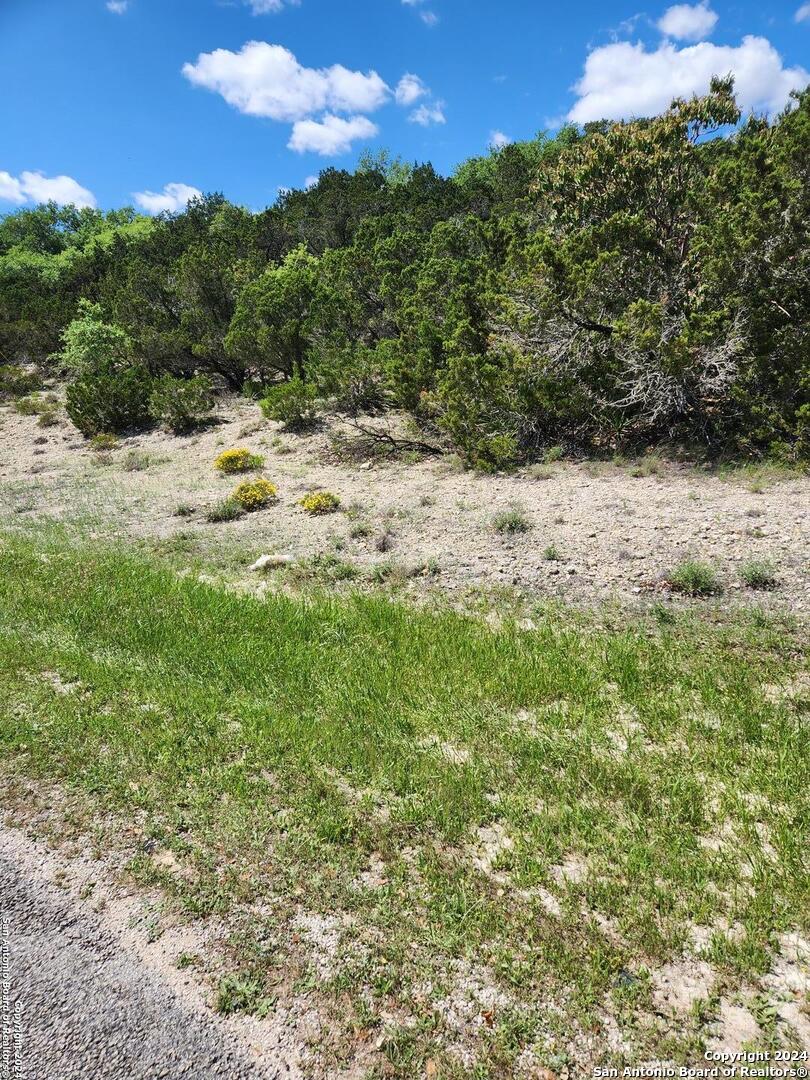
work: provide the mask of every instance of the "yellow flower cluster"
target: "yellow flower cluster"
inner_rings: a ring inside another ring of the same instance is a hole
[[[300,504],[306,512],[315,515],[325,514],[333,512],[340,506],[340,499],[335,495],[330,492],[324,491],[311,493],[300,501]]]
[[[238,485],[231,496],[247,511],[253,511],[277,500],[277,489],[275,485],[263,478],[250,481],[245,481]]]
[[[253,454],[248,448],[234,448],[223,452],[216,459],[214,464],[217,469],[226,473],[238,473],[260,468],[264,463],[264,459],[258,455]]]

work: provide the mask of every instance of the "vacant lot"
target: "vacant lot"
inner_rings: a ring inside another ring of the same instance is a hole
[[[766,468],[712,471],[664,462],[654,455],[627,462],[553,463],[512,475],[490,476],[458,471],[452,459],[387,454],[385,445],[375,448],[339,426],[307,436],[293,436],[262,420],[258,406],[242,401],[221,407],[218,425],[191,437],[177,438],[157,432],[124,439],[114,449],[94,452],[69,424],[43,429],[32,418],[1,409],[0,508],[15,525],[32,525],[50,515],[99,536],[128,536],[173,559],[178,566],[257,585],[246,569],[260,554],[276,554],[290,561],[270,584],[299,586],[303,581],[397,585],[418,593],[437,586],[457,598],[508,589],[532,599],[551,598],[587,605],[613,600],[639,608],[670,597],[661,580],[681,562],[696,559],[712,566],[724,591],[722,605],[758,603],[806,613],[810,608],[810,477]],[[279,501],[271,509],[233,521],[210,523],[205,518],[240,479],[219,474],[212,463],[221,451],[241,445],[264,457],[263,473],[279,487]],[[297,503],[319,486],[341,498],[341,513],[310,518]],[[777,588],[752,592],[740,572],[748,563],[772,563]],[[505,520],[519,521],[519,531],[498,530]]]
[[[806,641],[808,480],[763,470],[719,475],[661,462],[561,464],[506,478],[459,474],[446,459],[365,457],[358,463],[324,431],[304,438],[280,434],[245,404],[224,410],[221,425],[184,440],[153,433],[95,452],[63,426],[39,430],[30,417],[3,412],[3,531],[0,535],[0,724],[5,818],[85,854],[56,875],[78,881],[77,901],[101,907],[102,880],[135,883],[145,906],[139,933],[235,1027],[250,1016],[247,1045],[263,1044],[302,1075],[479,1078],[585,1076],[597,1063],[700,1062],[707,1048],[810,1048],[810,899]],[[217,453],[242,444],[266,458],[262,472],[279,485],[279,502],[231,522],[206,520],[235,482],[212,468]],[[715,573],[707,598],[675,597],[663,579],[688,557],[706,563]],[[310,518],[297,502],[319,486],[340,496],[338,512]],[[262,553],[278,555],[280,565],[260,575],[247,568]],[[750,562],[771,568],[767,582],[745,577]]]

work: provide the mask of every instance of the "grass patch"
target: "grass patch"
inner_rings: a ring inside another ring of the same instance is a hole
[[[646,983],[634,976],[681,955],[696,925],[715,931],[711,963],[732,992],[761,978],[783,931],[808,932],[810,893],[805,849],[810,749],[802,723],[801,643],[789,628],[762,616],[716,625],[679,616],[662,621],[536,613],[529,631],[507,620],[498,628],[448,610],[415,610],[388,597],[315,593],[303,600],[272,592],[262,600],[217,588],[119,548],[71,547],[55,532],[51,539],[5,535],[0,548],[0,753],[7,769],[58,782],[85,796],[99,818],[118,813],[175,855],[183,874],[162,873],[161,885],[191,915],[236,916],[231,971],[219,985],[218,1008],[263,1013],[289,978],[332,1011],[332,1031],[371,1032],[390,1077],[420,1076],[424,1060],[450,1061],[449,1048],[470,1050],[478,1072],[438,1071],[449,1076],[513,1077],[521,1054],[534,1047],[538,1067],[575,1058],[580,1072],[615,1058],[596,1035],[603,1008],[615,1016],[638,1062],[670,1050],[659,1024],[648,1023]],[[153,860],[143,855],[134,872],[154,882]],[[243,916],[270,897],[273,918]]]
[[[722,593],[722,586],[714,569],[709,565],[692,560],[687,560],[677,566],[668,576],[667,582],[671,590],[693,597],[705,597]]]
[[[513,508],[495,515],[492,524],[493,529],[500,534],[511,535],[520,534],[528,532],[532,527],[531,522],[525,512],[517,508]]]
[[[739,571],[741,580],[748,588],[759,590],[770,590],[775,588],[779,582],[775,567],[770,561],[753,559],[742,564]]]

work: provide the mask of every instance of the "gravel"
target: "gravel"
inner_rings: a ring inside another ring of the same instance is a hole
[[[31,863],[31,853],[15,831],[0,828],[0,924],[10,987],[4,1004],[12,1016],[18,1008],[20,1020],[17,1035],[7,1012],[3,1017],[4,1035],[12,1035],[11,1062],[0,1057],[0,1077],[23,1077],[27,1080],[101,1080],[175,1078],[250,1080],[261,1078],[291,1078],[297,1071],[282,1060],[257,1062],[249,1047],[227,1029],[227,1024],[212,1012],[191,1007],[174,986],[107,927],[96,913],[78,901],[75,892],[46,880]]]

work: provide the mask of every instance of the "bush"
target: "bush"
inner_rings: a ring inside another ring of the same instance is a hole
[[[246,481],[237,486],[231,496],[245,511],[253,511],[277,500],[277,489],[275,485],[263,478]]]
[[[261,456],[253,454],[248,448],[235,448],[222,452],[214,462],[216,468],[224,473],[231,474],[256,470],[263,466],[264,460]]]
[[[82,298],[79,303],[79,317],[73,320],[62,334],[63,348],[54,358],[73,374],[79,376],[92,372],[107,372],[127,367],[131,344],[126,332],[118,326],[104,321],[101,306]]]
[[[721,593],[722,587],[714,570],[708,565],[695,561],[690,560],[682,563],[671,572],[667,580],[670,589],[691,596],[706,596]]]
[[[740,566],[740,578],[747,587],[760,590],[768,590],[776,587],[778,580],[773,564],[765,560],[751,560]]]
[[[234,497],[229,496],[212,507],[206,514],[206,520],[210,523],[218,523],[232,521],[244,515],[244,509]]]
[[[153,381],[145,368],[133,366],[118,370],[112,369],[82,374],[68,386],[66,397],[66,410],[70,419],[82,434],[88,437],[104,433],[119,433],[127,430],[147,426],[150,420],[149,399]]]
[[[92,437],[90,441],[90,448],[95,451],[103,452],[112,450],[118,447],[119,441],[115,435],[107,432],[103,432]]]
[[[316,388],[296,377],[271,388],[260,404],[264,415],[269,419],[282,423],[288,430],[299,431],[311,426],[316,418]]]
[[[204,375],[199,375],[189,379],[176,378],[170,375],[163,375],[154,382],[150,397],[149,406],[152,417],[175,434],[182,434],[194,429],[209,417],[213,406],[213,390],[210,378]]]
[[[301,500],[300,504],[305,511],[312,515],[321,515],[331,513],[336,511],[340,504],[340,499],[333,493],[326,491],[312,493]]]
[[[29,372],[16,365],[0,365],[0,401],[32,393],[40,387],[40,379],[35,373]]]
[[[500,513],[493,520],[493,528],[498,532],[504,534],[512,534],[525,533],[531,529],[531,523],[523,511],[516,509],[511,510]]]

